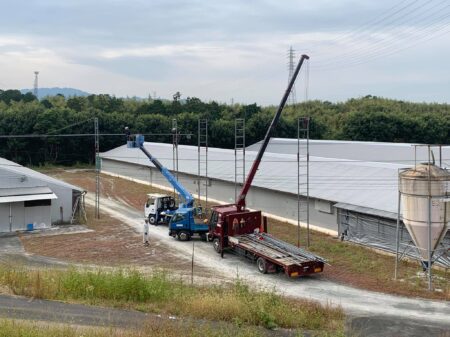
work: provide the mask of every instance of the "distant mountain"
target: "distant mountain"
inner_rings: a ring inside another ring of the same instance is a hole
[[[61,88],[55,87],[53,88],[39,88],[38,91],[38,98],[41,99],[44,97],[49,96],[55,96],[58,94],[64,95],[67,99],[67,97],[80,96],[86,96],[90,95],[89,93],[78,89],[72,88]],[[24,94],[28,92],[33,92],[33,89],[20,89],[21,93]]]

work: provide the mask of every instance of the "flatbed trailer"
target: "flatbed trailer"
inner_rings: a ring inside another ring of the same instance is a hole
[[[315,273],[319,273],[323,271],[326,260],[319,256],[278,239],[266,233],[253,233],[228,237],[228,247],[235,251],[237,254],[242,255],[256,262],[258,269],[261,273],[274,273],[282,271],[289,277],[298,277]]]

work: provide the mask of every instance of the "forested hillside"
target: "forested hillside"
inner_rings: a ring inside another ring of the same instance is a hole
[[[145,137],[148,141],[171,142],[170,132],[173,118],[177,119],[180,133],[194,133],[190,139],[184,135],[179,142],[186,144],[197,144],[197,124],[199,118],[207,118],[209,122],[209,146],[231,148],[234,144],[234,118],[246,118],[246,132],[248,145],[261,139],[277,107],[261,107],[255,104],[245,105],[235,104],[231,106],[215,102],[203,102],[197,98],[188,98],[183,103],[157,100],[141,100],[117,98],[107,95],[92,95],[85,97],[65,98],[59,95],[38,101],[31,93],[22,94],[17,90],[0,91],[0,136],[13,135],[48,134],[73,134],[94,133],[92,117],[99,117],[99,127],[102,134],[121,133],[126,125],[136,132],[158,135]],[[274,136],[295,138],[297,134],[297,117],[312,116],[311,138],[322,139],[431,143],[450,143],[450,104],[413,103],[380,98],[371,96],[336,103],[321,101],[311,101],[286,108]],[[77,137],[50,137],[0,138],[0,156],[27,165],[33,164],[56,163],[60,164],[89,163],[93,161],[93,137],[79,136]],[[124,136],[102,136],[100,140],[101,152],[123,144]]]

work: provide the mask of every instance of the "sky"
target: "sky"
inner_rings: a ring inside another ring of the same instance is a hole
[[[339,101],[369,95],[421,102],[450,102],[450,2],[446,0],[230,0],[183,1],[179,0],[58,0],[22,1],[0,0],[0,89],[33,87],[34,71],[39,71],[39,87],[72,87],[92,93],[105,93],[122,97],[129,96],[170,98],[178,90],[183,98],[196,97],[206,101],[253,103],[264,105],[278,104],[286,88],[288,80],[288,50],[292,45],[297,59],[304,53],[310,56],[309,64],[303,68],[296,82],[296,97],[299,102],[308,99]]]

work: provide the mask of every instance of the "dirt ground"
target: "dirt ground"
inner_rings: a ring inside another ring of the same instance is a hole
[[[322,277],[337,283],[375,291],[407,296],[414,296],[433,299],[450,300],[450,274],[439,271],[436,284],[440,291],[430,292],[426,290],[425,279],[416,275],[420,268],[414,263],[402,263],[400,269],[400,281],[392,280],[394,263],[393,258],[347,242],[342,242],[321,233],[311,232],[311,250],[327,259],[331,265],[326,267]],[[22,238],[27,251],[46,256],[56,257],[72,261],[89,263],[163,266],[167,268],[186,270],[190,268],[190,260],[172,256],[170,247],[160,242],[153,242],[149,248],[142,247],[140,236],[128,226],[103,214],[100,221],[90,221],[88,225],[95,230],[94,234],[90,233],[75,235],[69,239],[63,236],[58,238]],[[101,197],[117,200],[138,210],[143,209],[147,193],[162,191],[152,187],[105,175],[101,175]],[[84,188],[92,194],[95,189],[95,175],[91,172],[55,170],[46,173],[60,179]],[[269,219],[269,232],[286,241],[295,244],[297,228],[289,224]],[[78,241],[76,245],[72,245],[74,240]],[[152,255],[152,249],[157,253]]]
[[[88,222],[86,226],[94,231],[84,233],[53,235],[21,235],[20,238],[25,249],[29,253],[75,263],[81,263],[105,266],[139,267],[174,270],[187,275],[191,270],[191,259],[187,256],[176,255],[170,246],[150,236],[150,246],[144,246],[142,242],[142,236],[131,227],[117,219],[102,213],[100,219],[95,219],[93,208],[86,205]],[[127,190],[123,185],[115,183],[115,179],[102,177],[102,193],[111,198],[115,190]],[[75,178],[66,180],[88,190],[95,186],[92,176],[85,178],[85,174],[67,174]],[[130,201],[126,195],[120,200],[125,203],[129,203],[136,207],[144,202],[146,198],[132,197]],[[208,271],[196,265],[195,270],[197,274],[208,275]]]
[[[100,220],[94,220],[93,209],[88,207],[88,227],[95,231],[87,233],[42,236],[22,235],[20,238],[27,252],[43,256],[51,257],[70,262],[110,266],[146,266],[179,270],[186,270],[190,268],[190,259],[172,255],[170,247],[155,240],[150,240],[150,246],[144,246],[140,235],[127,225],[122,223],[116,219],[103,214]]]

